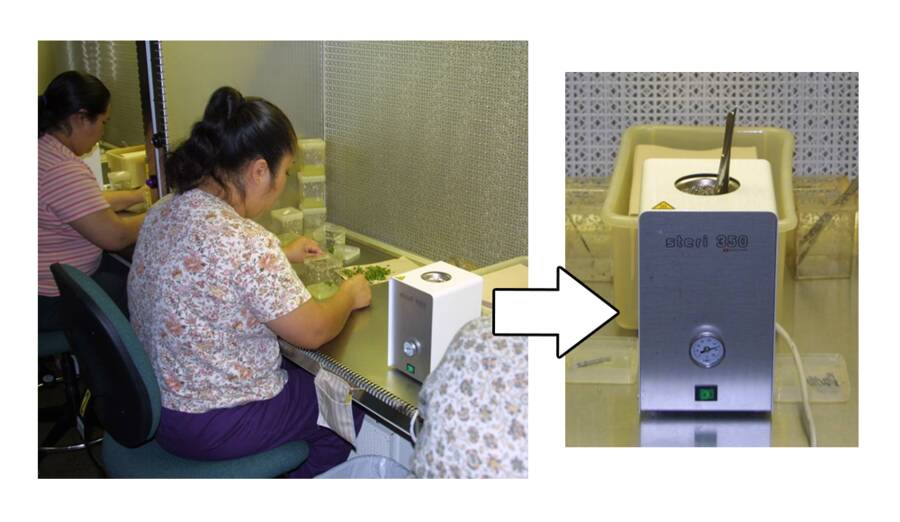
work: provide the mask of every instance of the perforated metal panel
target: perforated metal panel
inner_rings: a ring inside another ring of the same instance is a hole
[[[789,129],[796,137],[794,175],[858,175],[858,73],[566,73],[566,176],[606,176],[612,173],[621,133],[633,124],[724,125],[725,113],[735,107],[739,109],[737,124],[741,126],[772,126]]]
[[[324,51],[325,95],[325,136],[328,144],[327,167],[329,220],[434,259],[460,256],[484,265],[527,253],[527,42],[326,42]]]

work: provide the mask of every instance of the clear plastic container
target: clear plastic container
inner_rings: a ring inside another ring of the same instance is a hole
[[[566,382],[580,384],[630,384],[635,382],[637,370],[637,337],[632,337],[596,335],[584,342],[574,350],[565,356],[566,372]]]
[[[566,177],[566,208],[587,208],[599,210],[603,205],[608,194],[610,177]]]
[[[315,299],[319,300],[326,299],[338,291],[342,279],[338,272],[343,266],[343,261],[337,257],[327,254],[322,254],[324,255],[308,258],[298,266],[298,274],[301,280]]]
[[[326,145],[323,139],[313,138],[315,139],[302,139],[298,140],[298,150],[300,161],[300,170],[303,175],[313,177],[320,176],[324,176],[325,172],[326,154]]]
[[[844,402],[849,401],[851,383],[844,358],[839,353],[810,353],[801,355],[807,382],[811,402],[825,403]],[[801,402],[802,396],[796,366],[792,356],[788,354],[780,354],[776,356],[775,373],[775,401],[780,402]]]
[[[854,268],[854,253],[857,236],[858,191],[847,176],[805,176],[795,179],[794,192],[798,223],[794,236],[794,256],[795,278],[800,279],[833,278],[847,278],[851,276]]]
[[[276,234],[280,244],[282,247],[292,242],[298,238],[299,234],[292,232],[284,232]]]
[[[324,282],[315,283],[305,286],[313,298],[319,301],[328,299],[337,293],[340,288],[340,282],[336,281],[322,281]]]
[[[302,199],[300,207],[305,210],[308,209],[326,207],[326,184],[324,175],[318,176],[309,176],[304,173],[300,177],[302,188]]]
[[[336,245],[335,248],[334,254],[343,261],[344,265],[351,264],[359,259],[361,252],[360,248],[355,246],[343,244],[344,245]]]
[[[324,254],[305,259],[301,266],[301,277],[305,283],[312,283],[324,281],[342,280],[337,272],[342,268],[343,264],[341,260],[335,256],[328,254]]]
[[[315,237],[316,231],[326,224],[327,210],[325,207],[319,207],[317,208],[310,208],[304,209],[304,235],[311,237]]]
[[[611,228],[603,222],[600,214],[608,189],[608,178],[566,178],[566,268],[581,281],[610,281],[612,276]]]
[[[630,212],[635,147],[642,144],[697,151],[699,158],[704,151],[721,150],[724,129],[720,127],[700,127],[653,125],[642,125],[629,128],[623,134],[607,198],[601,212],[602,220],[610,226],[612,237],[614,304],[620,311],[615,321],[623,328],[637,329],[637,237],[638,215]],[[769,161],[773,172],[779,221],[778,225],[777,312],[780,321],[784,320],[782,303],[784,266],[788,234],[796,228],[797,221],[792,190],[792,164],[794,149],[794,137],[788,130],[769,127],[739,127],[734,130],[732,147],[755,147],[758,157]]]
[[[103,192],[109,191],[132,190],[136,190],[127,185],[131,175],[124,171],[116,171],[114,172],[109,172],[108,176],[111,182],[107,184],[102,185],[101,190]],[[134,204],[125,208],[124,211],[134,213],[142,213],[147,211],[153,203],[151,191],[145,191],[143,195],[145,200],[143,202]]]
[[[287,207],[270,211],[274,230],[272,231],[277,234],[291,232],[298,234],[302,234],[304,230],[304,214],[301,210],[291,207]]]
[[[336,254],[336,247],[343,247],[346,243],[346,230],[344,227],[330,223],[326,223],[323,228],[323,235],[324,243],[323,247],[331,254]]]

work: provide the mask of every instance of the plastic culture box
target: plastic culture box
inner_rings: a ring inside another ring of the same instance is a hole
[[[340,251],[343,252],[343,247],[346,243],[346,230],[344,227],[330,223],[326,223],[323,227],[324,231],[323,235],[324,239],[324,248],[332,254],[336,254]]]
[[[304,172],[300,177],[302,188],[302,198],[300,207],[305,210],[306,209],[321,208],[326,206],[326,184],[324,175],[310,176]]]
[[[327,254],[306,259],[300,266],[298,272],[302,281],[313,297],[319,300],[326,299],[338,291],[342,279],[338,273],[343,265],[343,261],[337,257]]]
[[[299,155],[300,171],[303,176],[316,177],[325,175],[325,165],[326,157],[325,152],[326,148],[324,139],[315,138],[311,139],[302,139],[298,140],[298,151]]]
[[[291,232],[297,234],[302,234],[304,230],[304,213],[298,209],[290,207],[270,211],[270,215],[272,219],[275,234]]]
[[[326,221],[326,207],[319,207],[317,208],[312,208],[304,209],[303,213],[304,215],[304,235],[311,237],[315,237],[316,231],[324,226]]]
[[[609,179],[605,178],[566,178],[566,268],[582,281],[610,281],[612,274],[612,260],[610,227],[602,221],[601,210],[607,194]]]
[[[851,276],[854,268],[854,252],[857,234],[856,222],[858,209],[858,183],[845,176],[807,176],[796,179],[794,192],[798,221],[794,244],[795,278],[800,279],[829,278],[847,278]]]

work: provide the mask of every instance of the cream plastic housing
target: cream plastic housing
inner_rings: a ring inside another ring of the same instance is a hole
[[[106,155],[108,166],[110,172],[123,171],[128,173],[127,178],[121,178],[118,182],[118,190],[136,189],[144,185],[147,180],[146,167],[146,153],[143,145],[130,147],[114,149],[107,151]],[[111,179],[109,183],[114,183]]]
[[[684,192],[675,186],[682,177],[700,173],[710,173],[713,177],[718,170],[719,160],[715,159],[647,159],[644,164],[640,203],[640,212],[653,210],[672,211],[763,211],[777,214],[775,191],[770,163],[763,159],[731,159],[730,178],[740,183],[739,188],[726,194],[718,195],[697,195]],[[672,209],[666,208],[662,203],[668,204]]]
[[[436,368],[458,330],[466,323],[480,316],[483,282],[482,277],[444,262],[436,262],[393,277],[389,281],[388,330],[388,365],[416,380],[422,382],[428,374]]]

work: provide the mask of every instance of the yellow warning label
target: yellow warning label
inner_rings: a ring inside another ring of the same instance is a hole
[[[89,388],[85,392],[79,411],[79,416],[84,416],[91,398],[91,392]]]
[[[651,208],[654,209],[661,209],[670,210],[675,208],[667,202],[666,201],[662,201],[656,205]]]

